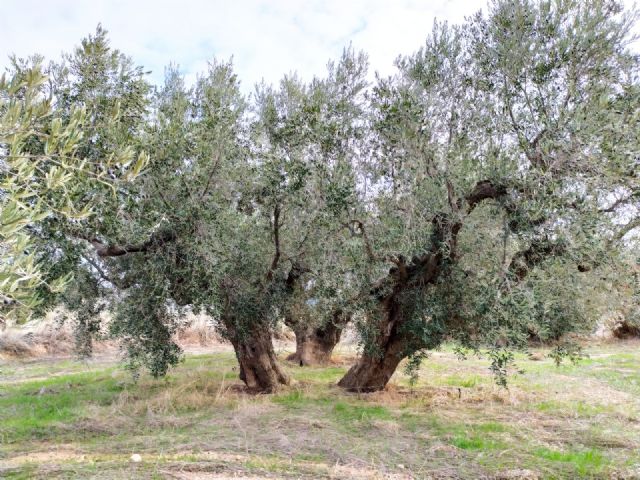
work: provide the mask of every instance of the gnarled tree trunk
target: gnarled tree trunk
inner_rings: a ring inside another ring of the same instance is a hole
[[[396,267],[390,269],[389,274],[369,292],[378,301],[377,316],[378,322],[376,326],[377,336],[373,345],[359,357],[357,362],[337,384],[349,391],[364,392],[372,392],[384,389],[402,359],[418,349],[427,347],[427,345],[418,344],[410,337],[411,333],[403,330],[403,323],[412,313],[415,308],[416,296],[423,294],[427,285],[434,283],[443,272],[445,259],[440,249],[440,228],[434,236],[432,250],[421,257],[414,257],[409,264],[402,256],[395,260]],[[457,234],[459,225],[454,225],[452,229],[447,229]]]
[[[406,339],[395,333],[381,345],[382,349],[378,355],[363,353],[356,364],[352,366],[339,382],[338,385],[346,390],[354,392],[371,392],[383,390],[395,371],[398,365],[405,355],[406,347]]]
[[[339,310],[333,313],[332,321],[328,322],[324,325],[316,327],[308,325],[305,321],[295,320],[289,316],[285,319],[285,323],[294,331],[296,338],[296,352],[290,355],[287,359],[300,364],[300,366],[309,366],[326,364],[330,361],[331,355],[341,336],[342,330],[351,319],[350,315]]]
[[[378,307],[377,311],[378,323],[376,327],[377,335],[374,345],[360,356],[357,362],[337,384],[350,391],[365,392],[378,391],[384,389],[402,359],[423,348],[433,348],[443,339],[439,335],[426,342],[412,338],[411,333],[403,329],[403,324],[415,308],[415,300],[417,296],[426,294],[426,287],[436,282],[447,270],[447,265],[455,262],[457,254],[457,238],[462,225],[462,219],[450,214],[438,213],[432,219],[433,230],[427,250],[423,255],[414,257],[408,262],[402,255],[393,259],[394,267],[390,269],[388,275],[372,288],[369,294],[377,301]],[[506,193],[505,187],[495,185],[490,181],[486,180],[477,183],[473,190],[463,199],[453,200],[454,193],[448,186],[449,202],[453,212],[460,213],[464,211],[465,200],[467,215],[483,200],[499,198]],[[361,223],[360,228],[367,252],[372,261],[377,260]]]
[[[443,271],[443,255],[436,246],[430,252],[421,257],[416,257],[408,265],[403,257],[396,259],[396,266],[390,270],[388,276],[370,292],[378,301],[377,315],[378,319],[377,330],[378,334],[370,354],[366,351],[360,356],[357,362],[337,384],[349,391],[364,392],[372,392],[384,389],[401,360],[417,349],[427,347],[427,345],[418,345],[408,336],[412,335],[402,329],[403,323],[415,307],[415,296],[423,293],[426,286],[436,281]],[[390,293],[385,287],[389,283],[392,287]]]
[[[376,340],[375,351],[371,353],[365,352],[360,356],[356,364],[352,366],[339,382],[339,386],[353,392],[372,392],[384,389],[400,362],[407,354],[409,342],[405,336],[398,331],[403,317],[402,305],[397,299],[405,287],[403,283],[397,283],[393,291],[387,295],[379,299],[379,317],[378,330],[379,334]],[[395,275],[395,271],[389,275]]]
[[[229,338],[234,348],[240,369],[240,378],[247,386],[250,391],[262,393],[270,393],[276,391],[279,387],[290,383],[289,377],[278,363],[273,346],[270,330],[263,326],[254,326],[250,331],[238,334],[231,325],[225,325],[227,329]]]

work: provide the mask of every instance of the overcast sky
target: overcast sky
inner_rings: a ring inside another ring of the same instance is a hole
[[[6,65],[8,55],[14,53],[21,57],[40,52],[49,59],[58,59],[63,51],[68,52],[100,23],[109,31],[112,45],[133,57],[136,62],[152,72],[151,79],[154,83],[162,83],[164,67],[170,62],[178,63],[189,82],[206,69],[207,61],[215,57],[226,59],[232,56],[244,90],[251,91],[254,84],[264,78],[268,82],[276,82],[286,73],[297,71],[304,79],[323,74],[328,60],[339,56],[343,48],[351,42],[355,48],[365,50],[369,56],[372,70],[389,73],[393,70],[393,61],[398,55],[412,52],[420,46],[431,29],[435,17],[455,24],[488,4],[484,0],[182,0],[1,0],[3,14],[0,18],[0,66]]]

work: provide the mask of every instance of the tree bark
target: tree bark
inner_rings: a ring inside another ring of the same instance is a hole
[[[290,317],[285,319],[285,323],[294,331],[296,338],[296,352],[287,357],[288,360],[298,363],[302,366],[324,365],[329,362],[333,351],[340,339],[343,328],[350,321],[351,316],[341,311],[336,311],[333,316],[332,321],[328,322],[324,325],[318,327],[310,326],[305,322],[297,321]]]
[[[254,326],[250,331],[238,334],[231,325],[225,325],[226,327],[238,361],[240,370],[240,378],[246,385],[249,390],[256,393],[271,393],[277,390],[281,385],[289,385],[290,379],[279,364],[276,357],[269,329],[259,325]]]
[[[363,353],[355,364],[349,370],[337,384],[349,392],[371,392],[383,390],[387,384],[401,361],[406,355],[406,349],[407,343],[405,338],[397,333],[393,327],[394,321],[391,315],[386,315],[383,328],[391,328],[391,334],[386,337],[383,342],[379,342],[378,346],[379,352],[371,354]]]

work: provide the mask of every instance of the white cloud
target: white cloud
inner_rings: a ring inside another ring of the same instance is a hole
[[[352,42],[355,48],[364,50],[369,54],[372,70],[390,73],[395,57],[417,50],[430,31],[435,17],[455,24],[486,5],[486,0],[450,0],[430,1],[408,0],[181,0],[140,0],[136,1],[116,0],[3,0],[0,21],[0,65],[11,52],[23,57],[36,52],[53,59],[59,58],[61,51],[69,51],[100,22],[109,30],[113,46],[132,56],[137,63],[152,71],[152,80],[157,83],[162,82],[164,67],[170,62],[178,63],[189,81],[206,68],[207,61],[215,57],[226,59],[233,56],[236,69],[246,91],[263,78],[270,83],[276,82],[286,73],[296,71],[305,79],[323,73],[328,59],[338,57],[343,47]]]

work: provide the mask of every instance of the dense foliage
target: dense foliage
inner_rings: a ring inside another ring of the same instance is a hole
[[[3,305],[0,320],[24,320],[40,307],[46,298],[61,292],[73,272],[68,269],[59,270],[41,258],[57,246],[48,241],[45,247],[39,240],[52,224],[63,224],[68,228],[83,224],[90,218],[96,219],[106,203],[115,200],[118,186],[134,179],[145,165],[146,157],[141,154],[136,160],[131,146],[112,143],[100,149],[88,150],[123,123],[128,111],[120,111],[126,96],[119,93],[108,106],[96,84],[82,85],[82,80],[73,82],[69,79],[83,79],[82,56],[85,70],[90,67],[95,75],[99,67],[93,63],[96,53],[90,47],[98,43],[107,53],[106,32],[98,28],[96,42],[85,42],[69,60],[69,69],[65,65],[42,67],[42,58],[36,56],[27,60],[11,59],[11,65],[0,81],[0,289]],[[113,61],[109,68],[119,68]]]
[[[4,266],[10,267],[3,296],[34,287],[35,254],[49,278],[72,275],[77,279],[64,295],[74,312],[86,354],[100,309],[114,311],[111,334],[123,340],[133,367],[145,365],[158,376],[179,360],[180,350],[172,339],[184,309],[202,309],[212,315],[221,334],[234,345],[242,378],[251,389],[270,391],[290,381],[272,351],[271,331],[282,318],[295,331],[299,345],[295,360],[303,364],[327,360],[346,323],[353,320],[361,335],[362,356],[339,384],[354,391],[383,389],[402,358],[412,367],[447,339],[466,349],[489,348],[493,371],[502,379],[513,349],[591,329],[596,311],[586,292],[600,292],[621,277],[622,258],[635,248],[633,233],[638,225],[639,107],[638,58],[625,49],[633,17],[613,1],[495,1],[487,16],[478,13],[459,26],[436,23],[421,50],[397,60],[397,74],[367,84],[367,56],[348,48],[323,77],[304,82],[292,75],[275,87],[259,84],[251,97],[244,97],[231,64],[214,60],[192,88],[187,86],[175,67],[167,68],[165,85],[153,91],[128,57],[111,49],[101,27],[61,64],[50,66],[49,101],[36,94],[46,78],[35,68],[25,73],[16,66],[15,80],[2,86],[3,216],[19,215],[29,235],[2,219]],[[44,191],[31,191],[37,175],[50,178]],[[15,255],[28,241],[39,253]],[[67,208],[50,206],[50,193]],[[58,301],[48,288],[39,298]],[[43,164],[25,163],[23,158],[36,158]],[[9,130],[19,117],[16,134]]]

